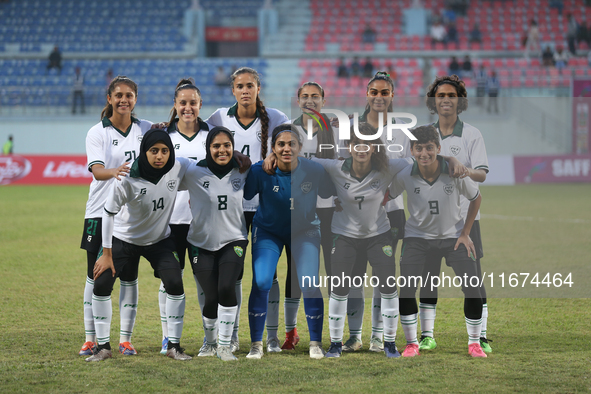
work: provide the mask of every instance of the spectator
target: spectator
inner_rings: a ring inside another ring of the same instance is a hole
[[[589,51],[588,52],[587,58],[588,64],[588,66],[591,67],[591,50]]]
[[[464,60],[462,64],[462,76],[464,79],[473,75],[473,67],[469,55],[465,55]]]
[[[365,61],[365,62],[363,66],[363,74],[364,78],[369,78],[373,77],[374,71],[373,73],[374,67],[370,57],[368,56]]]
[[[530,51],[535,53],[539,52],[540,48],[539,30],[538,25],[536,21],[532,19],[530,22],[530,26],[527,35],[525,46],[525,58],[529,60],[529,55]]]
[[[447,37],[446,41],[449,42],[453,42],[457,44],[459,42],[457,30],[454,23],[453,22],[448,24],[447,31]]]
[[[478,71],[475,72],[476,88],[476,106],[482,106],[484,101],[484,97],[485,97],[488,78],[487,72],[485,70],[485,65],[481,64]]]
[[[72,110],[72,114],[76,114],[76,112],[78,101],[80,101],[81,113],[83,114],[85,113],[84,90],[84,78],[81,72],[80,67],[76,67],[75,72],[75,76],[73,82],[73,89]]]
[[[542,65],[546,67],[553,67],[554,65],[554,55],[552,49],[548,45],[542,54]]]
[[[576,41],[578,29],[578,24],[576,20],[573,15],[569,13],[567,16],[567,36],[568,46],[569,50],[572,55],[576,56]]]
[[[549,4],[550,8],[556,8],[558,11],[559,15],[562,15],[562,12],[564,7],[563,0],[550,0]]]
[[[50,53],[46,70],[46,75],[48,74],[49,70],[53,68],[57,68],[59,72],[60,76],[61,75],[62,67],[61,63],[62,57],[61,53],[59,50],[58,46],[55,46],[52,52]]]
[[[350,69],[351,70],[350,75],[355,77],[356,76],[361,76],[362,72],[361,63],[360,65],[359,58],[356,56],[355,56],[351,64]]]
[[[8,139],[4,145],[3,148],[3,154],[5,155],[9,155],[13,154],[13,136],[11,135],[9,135]]]
[[[586,42],[588,47],[591,47],[591,38],[590,36],[591,32],[588,27],[586,21],[582,21],[579,27],[579,29],[577,35],[577,41],[580,42]]]
[[[114,78],[114,74],[112,68],[109,68],[107,71],[106,75],[105,73],[105,85],[108,90],[108,87]]]
[[[451,75],[456,74],[456,75],[460,73],[461,68],[459,63],[457,60],[456,56],[452,56],[451,61],[449,65],[449,74]]]
[[[568,63],[569,53],[565,51],[562,45],[558,45],[554,54],[553,58],[555,67],[560,71],[565,68]]]
[[[340,58],[337,70],[337,76],[340,78],[347,78],[349,77],[349,73],[347,67],[344,62],[344,58]]]
[[[218,66],[217,71],[214,77],[215,84],[219,87],[224,87],[229,86],[230,81],[229,77],[225,72],[222,66]]]
[[[447,33],[445,28],[443,24],[438,20],[432,25],[430,29],[430,33],[432,45],[434,45],[438,43],[445,43]]]
[[[482,41],[482,34],[478,27],[479,26],[475,24],[469,34],[469,41],[472,43],[481,43]]]
[[[376,37],[376,31],[371,27],[369,23],[366,25],[362,35],[363,41],[364,43],[368,43],[372,44],[375,43]]]
[[[489,99],[488,100],[487,112],[491,113],[491,107],[494,106],[495,113],[499,113],[498,105],[497,100],[498,102],[498,96],[500,88],[500,83],[496,75],[496,71],[493,70],[490,77],[487,82],[487,87]]]

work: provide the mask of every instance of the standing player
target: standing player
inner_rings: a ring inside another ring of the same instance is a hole
[[[217,346],[217,356],[224,361],[237,360],[231,351],[230,345],[237,308],[236,282],[244,267],[245,251],[248,243],[245,219],[242,206],[245,180],[248,172],[241,174],[232,153],[234,144],[232,133],[226,127],[214,127],[208,135],[206,141],[207,153],[205,159],[189,167],[181,182],[181,189],[188,189],[191,202],[192,220],[187,239],[190,245],[190,257],[194,274],[204,292],[203,321],[207,344],[201,349],[199,356],[215,356]],[[215,333],[219,325],[219,336]]]
[[[277,167],[273,176],[265,173],[260,162],[254,165],[247,179],[244,194],[245,199],[252,199],[257,193],[260,197],[260,204],[253,221],[252,240],[252,257],[253,279],[249,302],[249,322],[251,334],[251,348],[247,358],[260,359],[263,355],[262,337],[268,307],[268,296],[281,252],[284,246],[291,249],[300,288],[304,296],[304,306],[310,334],[309,354],[311,358],[320,359],[325,355],[321,347],[324,305],[322,295],[318,286],[319,255],[320,239],[319,222],[316,212],[317,195],[325,197],[332,196],[330,179],[320,165],[297,157],[302,145],[301,137],[292,125],[286,124],[275,128],[272,134],[272,148],[277,158]]]
[[[205,122],[214,126],[223,126],[234,132],[235,149],[248,156],[254,161],[264,160],[269,152],[269,131],[290,120],[279,110],[265,107],[259,96],[261,87],[260,77],[256,70],[247,67],[243,67],[236,70],[231,76],[232,92],[237,101],[231,108],[219,108]],[[279,287],[275,278],[269,300],[271,312],[267,320],[267,349],[271,352],[280,352],[281,350],[277,334],[279,314]],[[236,292],[238,299],[238,307],[232,341],[232,348],[235,352],[239,348],[238,336],[240,308],[242,297],[242,274],[236,284]],[[247,231],[251,228],[253,219],[258,206],[258,196],[249,201],[244,202]]]
[[[359,117],[359,122],[366,122],[376,129],[382,124],[382,135],[386,136],[386,126],[388,122],[388,113],[393,113],[394,83],[389,74],[380,70],[369,80],[366,91],[367,103],[364,113]],[[365,302],[363,287],[352,287],[349,296],[347,307],[350,334],[350,338],[343,344],[343,351],[356,351],[362,348],[362,330]],[[403,238],[405,220],[404,205],[402,195],[386,203],[386,209],[391,229],[393,240],[392,248],[395,254],[398,241]],[[378,288],[373,288],[372,313],[372,330],[369,351],[379,352],[383,351],[382,337],[383,333],[383,324],[381,316],[381,297]],[[387,154],[390,159],[404,158],[410,156],[409,138],[399,129],[395,129],[392,134],[392,139],[385,142],[393,148],[387,150]],[[367,257],[360,253],[354,270],[354,274],[365,273],[367,266]],[[403,124],[405,122],[398,118],[394,118],[393,123]]]
[[[205,143],[210,127],[198,116],[202,103],[201,93],[192,79],[181,79],[175,88],[174,99],[174,105],[171,111],[171,116],[167,129],[175,150],[175,156],[196,159],[202,159],[206,157]],[[185,191],[178,191],[177,197],[170,221],[170,227],[182,270],[184,271],[186,250],[189,246],[187,239],[192,216],[189,204],[189,193]],[[166,304],[167,296],[163,282],[161,282],[159,292],[159,302],[162,330],[162,346],[161,353],[166,355],[168,342]],[[200,307],[203,312],[203,293],[195,276]]]
[[[107,91],[107,103],[101,114],[101,121],[90,129],[86,138],[86,148],[89,170],[93,175],[86,207],[84,229],[80,248],[87,250],[87,275],[84,293],[84,319],[86,340],[79,354],[89,356],[96,351],[96,335],[92,307],[92,298],[94,283],[92,272],[101,246],[101,237],[102,213],[108,190],[114,178],[119,180],[129,173],[129,164],[136,159],[143,134],[150,129],[151,122],[135,119],[133,112],[137,99],[137,84],[125,76],[118,76],[110,82]],[[138,302],[138,290],[137,279],[123,271],[119,276],[121,281],[120,300],[121,326],[120,341],[120,351],[126,355],[133,355],[137,353],[130,343]]]
[[[104,206],[102,234],[103,253],[96,263],[93,271],[95,282],[93,297],[93,312],[97,334],[98,352],[85,361],[101,361],[111,357],[110,338],[110,326],[112,313],[111,294],[114,281],[125,270],[132,272],[137,280],[140,256],[146,258],[162,280],[168,295],[166,303],[168,331],[167,356],[182,361],[191,359],[180,346],[185,307],[185,297],[180,266],[174,243],[170,236],[169,222],[175,201],[180,179],[190,163],[186,158],[175,161],[174,148],[168,133],[163,130],[154,129],[146,133],[142,141],[138,158],[133,164],[130,171],[130,177],[123,178],[121,182],[113,183]],[[128,207],[127,215],[117,215],[124,206]]]
[[[458,115],[468,108],[467,93],[464,82],[455,75],[436,78],[428,89],[426,104],[431,113],[438,115],[438,120],[434,125],[439,132],[442,155],[454,157],[467,167],[466,175],[476,182],[484,182],[489,170],[486,150],[483,138],[479,130],[473,126],[461,121]],[[426,296],[421,288],[419,311],[421,326],[420,350],[431,350],[437,347],[433,334],[437,300],[437,292],[430,296]],[[470,235],[476,250],[476,264],[479,276],[481,273],[480,260],[483,256],[483,251],[479,220],[480,213],[478,212],[471,230]],[[487,325],[488,309],[485,289],[483,285],[480,290],[483,301],[482,320],[482,330],[480,334],[481,347],[488,353],[492,351],[487,339]],[[433,275],[438,275],[441,259],[434,258],[425,265],[425,273],[429,272]],[[464,219],[467,215],[469,203],[467,199],[461,196],[461,214]]]
[[[416,161],[397,174],[391,186],[391,190],[395,196],[406,189],[408,207],[410,215],[405,227],[405,233],[400,264],[401,276],[405,285],[401,284],[400,301],[400,319],[408,343],[402,357],[412,357],[419,354],[419,344],[417,340],[417,307],[415,295],[418,282],[412,279],[421,277],[428,258],[436,257],[439,261],[445,256],[447,265],[452,267],[457,277],[463,278],[462,289],[465,296],[464,308],[465,320],[469,338],[468,347],[471,357],[486,357],[479,343],[481,325],[482,305],[478,280],[473,285],[473,278],[479,279],[474,257],[476,252],[469,234],[481,202],[481,198],[477,184],[468,178],[452,178],[447,164],[440,155],[439,135],[433,126],[423,126],[412,130],[417,141],[411,141],[411,151]],[[468,212],[465,220],[461,215],[460,194],[470,200]],[[427,284],[424,288],[429,288],[430,276],[426,276]]]

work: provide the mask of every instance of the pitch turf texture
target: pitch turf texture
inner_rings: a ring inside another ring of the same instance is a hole
[[[441,299],[437,310],[436,333],[438,348],[413,359],[387,360],[384,355],[367,352],[370,330],[370,303],[366,302],[363,342],[365,350],[336,359],[312,360],[307,356],[308,336],[302,307],[297,321],[302,341],[295,352],[265,355],[262,360],[247,360],[249,334],[246,308],[251,276],[249,252],[245,275],[238,361],[224,363],[214,357],[179,363],[160,355],[160,323],[157,299],[158,283],[145,260],[140,263],[140,301],[133,342],[140,355],[127,358],[118,354],[105,362],[90,364],[77,354],[84,340],[82,301],[85,273],[85,254],[79,247],[88,187],[28,187],[4,186],[0,189],[0,392],[297,392],[434,392],[591,392],[591,301],[587,298],[572,298],[564,288],[563,298],[548,298],[556,294],[546,289],[543,298],[523,298],[538,294],[531,284],[513,293],[497,293],[514,297],[489,299],[489,337],[493,339],[493,353],[486,359],[471,359],[467,353],[467,337],[462,310],[462,300],[458,298]],[[489,272],[576,272],[574,293],[578,297],[589,297],[588,269],[591,235],[590,184],[564,184],[503,187],[482,187],[484,216],[481,221],[486,253],[482,268]],[[196,356],[203,337],[194,282],[191,275],[185,275],[187,305],[182,343],[190,354]],[[112,336],[115,347],[118,340],[118,287],[117,283],[113,294],[114,306]],[[324,347],[329,343],[327,320],[325,316]],[[404,334],[398,327],[398,347],[404,345]],[[280,260],[280,278],[285,278],[285,260]]]

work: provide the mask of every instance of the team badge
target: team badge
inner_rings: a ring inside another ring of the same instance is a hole
[[[170,191],[174,191],[174,190],[176,186],[177,180],[172,180],[167,183],[167,187]]]
[[[453,193],[454,189],[454,188],[453,184],[447,184],[443,186],[444,191],[447,195],[451,195]]]
[[[385,245],[387,246],[383,246],[382,249],[385,255],[389,257],[392,257],[393,253],[392,247],[389,245]]]
[[[453,155],[456,156],[460,153],[461,148],[458,146],[454,145],[450,147],[450,150]]]
[[[180,262],[180,260],[177,252],[175,251],[173,251],[173,254],[175,258],[177,261],[178,262]]]
[[[143,136],[138,136],[137,139],[139,143],[140,141],[140,144],[143,138]]]
[[[206,143],[204,140],[202,143],[204,148],[206,148]]]
[[[318,231],[316,230],[308,230],[306,233],[306,237],[311,238],[318,238],[319,236]]]
[[[312,183],[310,182],[303,182],[301,185],[301,189],[304,194],[305,194],[311,191],[312,187]]]
[[[279,186],[273,186],[273,192],[278,192],[279,190]]]
[[[348,190],[350,186],[350,183],[345,183],[344,186],[345,189]]]
[[[258,131],[256,135],[257,135],[257,138],[260,143],[261,141],[262,135],[261,137],[262,132],[260,131]]]
[[[238,177],[237,179],[232,180],[231,183],[234,190],[234,191],[238,191],[240,189],[241,181]]]
[[[418,187],[414,189],[414,194],[420,194],[420,187]]]
[[[118,146],[118,140],[116,139],[115,138],[112,142],[112,143],[114,146]]]
[[[379,180],[375,180],[377,181],[372,182],[370,186],[372,190],[378,190],[380,186],[380,182]]]
[[[239,246],[234,246],[234,250],[238,257],[242,257],[243,255],[243,248],[242,248]]]

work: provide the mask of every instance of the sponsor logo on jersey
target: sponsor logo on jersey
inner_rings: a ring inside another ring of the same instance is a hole
[[[237,255],[237,256],[242,257],[243,255],[243,248],[239,246],[234,246],[234,250]]]
[[[171,180],[167,182],[167,187],[170,191],[174,191],[177,183],[177,180]]]
[[[146,188],[141,188],[140,192],[138,193],[141,195],[145,195],[146,193]]]
[[[380,180],[375,180],[377,181],[372,182],[370,186],[373,190],[378,190],[380,186]]]
[[[118,146],[118,141],[119,140],[115,139],[112,141],[112,145],[117,146]]]
[[[87,238],[87,241],[90,242],[91,242],[92,238],[92,237],[90,234]]]
[[[450,147],[450,150],[453,155],[456,156],[460,153],[461,149],[459,146],[454,145]]]
[[[238,191],[239,190],[241,185],[241,181],[240,178],[239,178],[232,180],[231,183],[234,190],[234,191]]]
[[[420,194],[420,187],[418,187],[414,189],[414,194]]]
[[[348,190],[350,186],[350,183],[345,183],[344,186],[345,189]]]
[[[318,238],[319,236],[319,234],[317,230],[309,230],[306,232],[306,236],[310,238]]]
[[[210,188],[209,187],[209,183],[210,185],[209,181],[205,181],[203,184],[203,187],[206,189]]]
[[[389,257],[392,257],[393,253],[392,247],[389,245],[385,245],[387,246],[383,246],[382,249],[385,255]]]
[[[453,193],[454,189],[454,188],[453,184],[447,184],[443,186],[444,191],[447,195],[451,195]]]
[[[180,148],[180,144],[175,144],[174,148],[175,150],[179,150]]]
[[[178,262],[180,262],[180,260],[177,252],[175,251],[173,251],[173,254],[175,258],[177,261]]]
[[[262,132],[261,131],[257,131],[257,135],[256,133],[258,141],[261,142],[262,140],[262,135],[261,137]]]
[[[274,192],[278,192],[279,190],[279,186],[274,186],[273,189]]]
[[[198,256],[195,256],[193,259],[193,263],[195,266],[198,262]]]
[[[32,166],[31,162],[25,158],[21,156],[15,155],[7,156],[0,157],[0,185],[9,184],[20,179],[25,177],[31,172]]]
[[[312,183],[310,182],[303,182],[301,185],[301,189],[304,194],[305,194],[311,191],[312,187]]]

